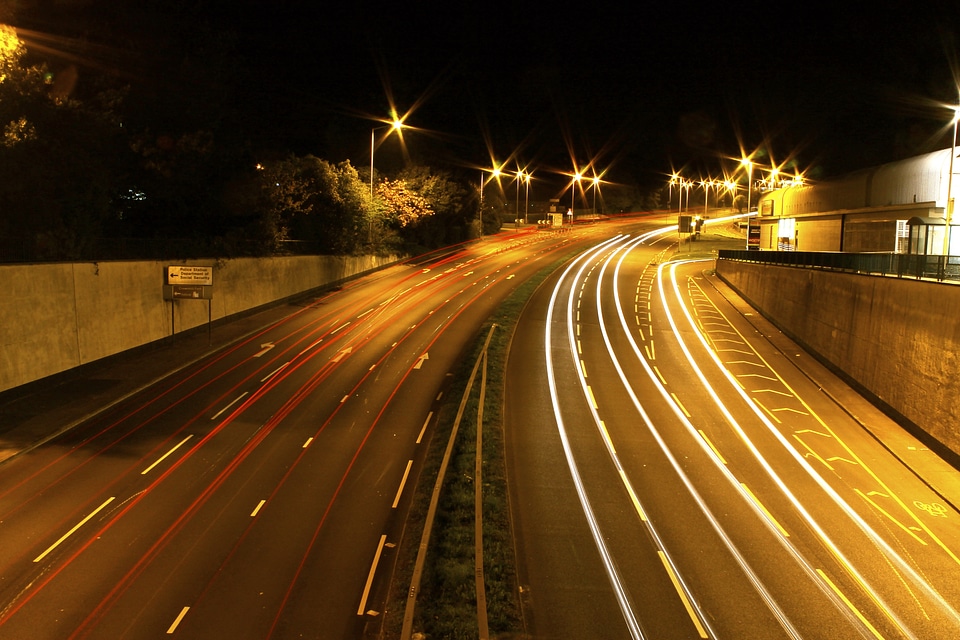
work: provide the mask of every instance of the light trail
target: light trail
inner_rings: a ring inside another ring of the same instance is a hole
[[[634,488],[630,482],[613,444],[599,415],[597,402],[582,370],[577,369],[581,387],[589,400],[588,406],[596,426],[604,440],[608,454],[618,473],[645,526],[654,540],[659,554],[692,622],[701,638],[707,638],[709,626],[708,618],[700,609],[691,590],[685,582],[679,569],[668,553],[667,548],[655,525],[645,515],[645,510]],[[611,358],[616,359],[605,329],[602,310],[602,279],[609,261],[626,247],[634,246],[650,238],[660,235],[663,231],[656,231],[644,235],[626,245],[619,246],[603,260],[598,284],[596,288],[596,303],[601,332]],[[579,309],[576,314],[577,322],[572,321],[573,299],[572,292],[568,300],[568,313],[567,330],[571,353],[575,353],[576,337],[575,325],[579,325]],[[582,276],[583,267],[575,278],[581,281],[581,292],[585,289],[587,281]],[[637,407],[645,423],[652,424],[642,407]],[[576,355],[573,362],[576,366]],[[593,272],[595,265],[589,273]]]
[[[603,243],[591,253],[586,252],[568,265],[555,286],[547,310],[546,325],[544,334],[545,346],[546,370],[556,424],[566,460],[583,511],[593,538],[631,637],[640,640],[645,637],[631,605],[629,597],[607,545],[592,507],[574,457],[560,409],[552,350],[552,328],[554,311],[564,282],[571,271],[577,264],[594,258],[605,250],[607,246],[622,240],[621,235]],[[577,277],[583,270],[582,265]]]
[[[841,445],[851,458],[850,462],[866,472],[870,478],[908,514],[917,526],[933,539],[936,543],[955,563],[960,564],[960,558],[940,540],[938,536],[928,528],[924,522],[913,513],[895,491],[866,464],[846,443],[788,383],[779,374],[761,354],[751,347],[751,354],[761,362],[757,366],[764,368],[773,374],[774,378],[766,378],[782,385],[790,393],[785,393],[774,390],[762,390],[767,392],[794,398],[803,406],[807,413],[824,429],[824,433],[817,433],[817,435],[828,437]],[[741,343],[750,346],[748,341],[732,324],[721,311],[714,306],[717,313],[724,321],[725,325],[731,328],[731,332],[739,338]],[[713,361],[728,374],[727,379],[736,381],[736,377],[724,365],[718,356]],[[752,400],[763,409],[766,414],[773,414],[754,398]],[[783,437],[777,439],[786,447],[793,449]],[[744,388],[737,381],[737,387]],[[777,418],[771,415],[773,419],[779,422]],[[898,522],[893,517],[891,521]],[[778,435],[780,430],[775,430]],[[708,299],[704,293],[704,299]],[[810,471],[815,473],[811,467]]]
[[[730,538],[695,487],[680,463],[676,459],[644,408],[623,369],[613,347],[602,311],[600,286],[598,288],[596,301],[601,332],[610,358],[626,391],[638,413],[695,501],[700,507],[708,521],[768,607],[783,629],[792,637],[798,639],[802,637]],[[641,357],[639,347],[627,325],[620,300],[619,287],[619,272],[629,252],[641,244],[664,233],[660,230],[640,237],[633,241],[621,255],[614,271],[614,297],[621,326],[636,356],[659,391],[677,416],[690,430],[694,429],[679,407],[675,404],[646,360]],[[692,592],[683,580],[665,545],[652,525],[647,526],[676,573],[677,580],[693,602]],[[724,464],[719,464],[721,472],[729,478],[733,486],[738,486]],[[709,629],[708,618],[696,607],[699,617]],[[624,473],[622,477],[627,484],[631,495],[635,493]],[[697,442],[708,451],[713,451],[697,437]],[[756,512],[756,503],[749,502]],[[712,460],[717,460],[712,456],[708,456]]]
[[[927,594],[955,624],[960,635],[960,617],[954,608],[895,551],[809,464],[784,437],[770,421],[765,412],[755,404],[710,347],[683,301],[676,279],[676,269],[681,262],[670,264],[673,295],[678,301],[686,319],[703,348],[734,390],[781,445],[847,516],[877,545],[891,558],[901,571],[910,576],[912,582]],[[908,638],[917,637],[864,577],[763,456],[707,380],[682,337],[668,304],[662,275],[665,265],[660,265],[659,287],[661,300],[669,323],[688,362],[715,404],[769,477],[821,540],[825,547],[863,590],[878,606],[891,623]],[[844,604],[840,611],[850,612],[857,624],[863,624],[859,611],[849,609],[848,602],[836,597],[835,591],[828,582],[818,576],[817,583],[825,593],[832,594],[831,600]]]

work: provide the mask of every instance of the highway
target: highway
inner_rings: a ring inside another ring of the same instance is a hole
[[[599,242],[549,279],[531,299],[517,328],[507,367],[504,416],[521,589],[527,626],[533,638],[960,638],[960,530],[957,512],[901,462],[917,450],[877,440],[874,431],[886,418],[877,411],[866,416],[852,415],[841,400],[852,391],[775,330],[712,274],[713,261],[684,260],[684,249],[674,256],[676,233],[649,232]]]
[[[615,232],[618,224],[582,226],[566,232],[529,232],[493,238],[379,271],[305,303],[288,316],[153,385],[63,433],[0,464],[0,638],[358,638],[379,625],[413,487],[434,426],[434,412],[459,357],[493,309],[529,275]]]

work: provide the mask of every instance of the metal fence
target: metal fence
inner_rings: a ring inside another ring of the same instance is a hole
[[[732,250],[719,250],[718,258],[722,259],[801,268],[811,268],[862,274],[934,280],[940,282],[960,282],[960,256],[902,254],[894,253],[795,252]]]

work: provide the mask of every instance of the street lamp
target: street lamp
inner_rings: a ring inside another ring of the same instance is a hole
[[[678,210],[681,215],[684,211],[683,206],[683,191],[686,190],[687,194],[687,209],[689,209],[689,204],[690,190],[694,184],[692,180],[688,180],[681,178],[680,181],[680,191],[679,206]]]
[[[737,182],[727,177],[722,183],[731,196],[731,205],[735,210],[735,205],[737,194],[737,190],[738,186]]]
[[[596,217],[596,199],[597,191],[599,187],[600,179],[597,175],[592,178],[593,193],[592,214]]]
[[[752,179],[752,174],[753,162],[748,158],[741,158],[741,165],[746,167],[748,172],[747,191],[747,232],[746,247],[748,251],[750,249],[751,211]]]
[[[516,199],[515,222],[515,229],[517,229],[519,224],[519,190],[520,184],[524,177],[524,172],[521,170],[519,170],[516,175],[515,179],[516,185]]]
[[[579,171],[574,173],[571,184],[571,203],[570,212],[571,224],[573,221],[575,204],[574,200],[576,189],[576,187],[580,182],[583,176]]]
[[[944,245],[943,253],[946,257],[950,252],[950,226],[952,221],[954,206],[954,201],[952,192],[952,188],[954,161],[957,151],[957,144],[958,122],[960,119],[960,103],[955,107],[953,107],[954,112],[953,123],[953,131],[951,145],[951,150],[949,162],[947,188],[947,198],[945,220]]]
[[[708,210],[709,190],[710,187],[715,185],[714,179],[709,179],[700,181],[700,186],[704,188],[704,195],[705,199],[704,206],[704,219],[706,219]]]
[[[671,177],[668,183],[668,213],[672,211],[672,189],[674,185],[680,183],[680,177],[675,171],[671,176]],[[680,191],[681,199],[682,197],[682,191]]]
[[[371,129],[370,174],[370,192],[371,202],[373,201],[374,195],[374,165],[375,141],[375,135],[377,131],[384,129],[390,129],[390,131],[398,131],[404,127],[404,125],[396,116],[391,123]],[[389,137],[389,131],[387,135]]]
[[[479,225],[478,234],[478,238],[482,238],[482,218],[483,200],[484,186],[489,180],[485,180],[484,175],[487,171],[491,173],[490,180],[500,177],[501,173],[501,169],[497,166],[492,169],[481,169],[480,176],[479,203],[478,221]]]
[[[524,173],[525,187],[525,211],[524,220],[527,225],[529,222],[528,218],[529,214],[529,196],[530,182],[533,175],[528,171]]]

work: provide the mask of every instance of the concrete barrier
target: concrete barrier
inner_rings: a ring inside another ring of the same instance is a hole
[[[0,281],[4,287],[0,298],[0,392],[86,364],[208,323],[208,315],[215,321],[321,288],[398,261],[396,256],[291,256],[287,257],[237,259],[226,261],[200,260],[169,262],[155,261],[0,265]],[[214,273],[213,296],[209,306],[205,300],[163,300],[162,289],[168,264],[211,265]]]
[[[818,270],[761,265],[721,259],[717,261],[717,274],[784,332],[837,371],[842,372],[890,413],[922,430],[953,451],[960,455],[960,322],[960,286],[885,277],[875,277]]]

